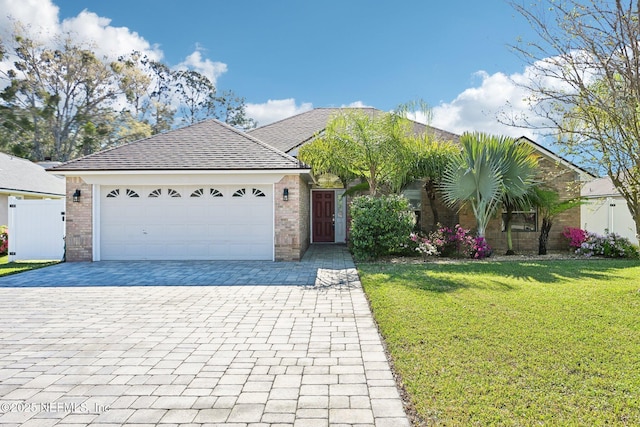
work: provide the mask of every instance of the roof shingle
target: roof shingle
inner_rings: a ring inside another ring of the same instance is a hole
[[[140,140],[121,146],[95,153],[60,165],[50,169],[52,171],[96,171],[137,170],[254,170],[309,169],[296,159],[273,147],[251,136],[215,119],[210,119],[195,124]]]
[[[346,108],[317,108],[252,130],[247,133],[271,145],[284,152],[288,153],[314,138],[325,130],[328,122],[335,115],[343,111],[350,109],[354,110],[356,109],[364,111],[370,114],[382,113],[382,111],[371,107],[359,108],[350,107]],[[459,137],[458,135],[428,126],[414,121],[413,124],[415,134],[421,134],[428,131],[433,133],[437,139],[444,140],[457,141]]]

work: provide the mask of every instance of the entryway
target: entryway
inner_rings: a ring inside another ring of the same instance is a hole
[[[312,200],[311,204],[312,218],[311,224],[312,230],[312,243],[346,243],[346,204],[343,197],[344,193],[344,189],[319,189],[317,190],[312,190],[311,195]]]

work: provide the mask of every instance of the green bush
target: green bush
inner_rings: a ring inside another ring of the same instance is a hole
[[[350,243],[354,257],[359,260],[377,259],[382,256],[401,252],[408,236],[413,229],[415,222],[415,217],[408,200],[401,196],[393,195],[379,197],[361,196],[354,199],[351,204],[351,220]]]

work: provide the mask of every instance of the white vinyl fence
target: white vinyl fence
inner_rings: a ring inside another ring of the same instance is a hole
[[[9,209],[8,222],[9,244],[8,249],[10,262],[20,260],[62,260],[64,256],[65,218],[65,199],[44,200],[36,199],[18,199],[14,197],[9,197]]]

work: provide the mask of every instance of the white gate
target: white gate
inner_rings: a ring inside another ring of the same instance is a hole
[[[64,256],[65,218],[65,199],[46,200],[36,199],[30,199],[26,200],[9,197],[8,227],[9,239],[9,261],[24,260],[62,260]]]

